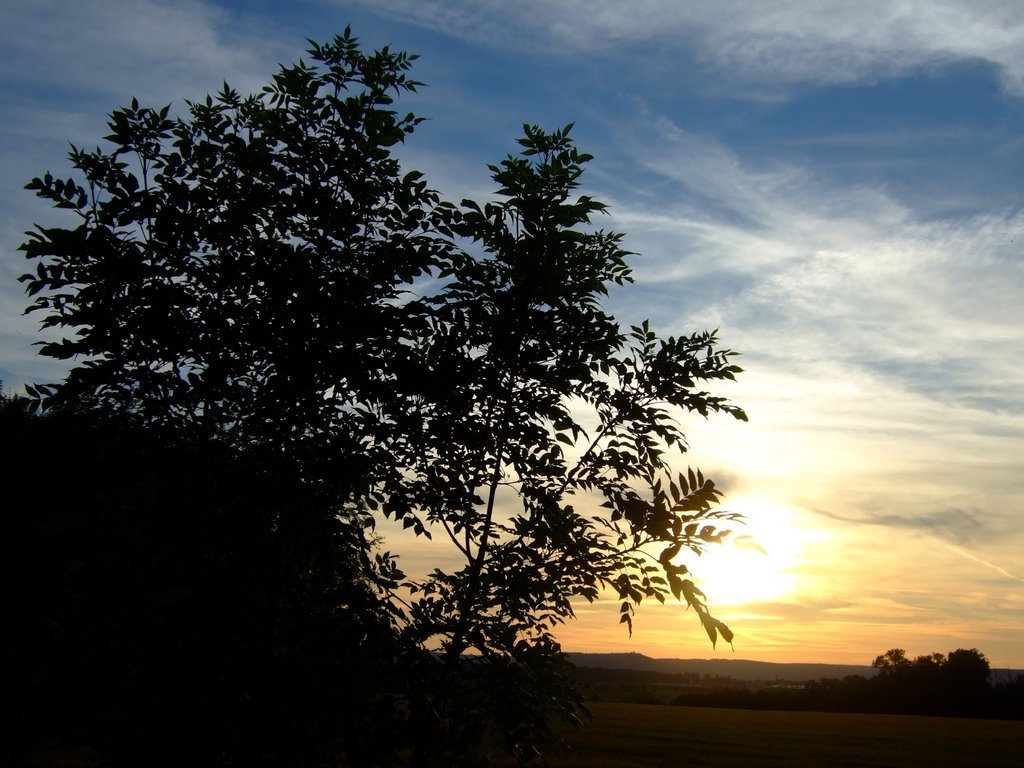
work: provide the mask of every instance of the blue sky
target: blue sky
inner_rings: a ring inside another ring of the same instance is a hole
[[[60,366],[34,356],[37,322],[20,314],[26,302],[15,279],[26,267],[16,247],[31,224],[63,221],[21,188],[34,174],[65,172],[67,142],[91,147],[105,132],[105,114],[135,97],[154,106],[202,96],[226,80],[242,91],[256,90],[280,63],[300,57],[307,38],[325,39],[349,24],[368,48],[385,44],[421,54],[414,73],[429,86],[399,106],[429,118],[400,153],[449,198],[484,197],[491,192],[485,166],[513,150],[523,122],[555,128],[573,120],[578,144],[595,156],[585,181],[588,192],[611,204],[607,226],[626,232],[638,283],[612,295],[608,308],[627,323],[648,317],[663,335],[717,327],[724,344],[743,353],[744,376],[724,392],[747,409],[752,422],[687,422],[693,461],[724,483],[731,507],[747,513],[770,558],[726,550],[693,565],[721,614],[737,632],[735,657],[864,663],[893,646],[915,654],[977,646],[997,665],[1024,667],[1024,269],[1021,183],[1024,158],[1024,7],[1016,2],[660,2],[429,0],[246,2],[125,0],[0,2],[0,270],[0,376],[8,388],[61,376]],[[569,650],[635,650],[661,656],[708,656],[711,650],[692,617],[675,607],[641,609],[632,640],[621,631],[613,604],[586,609],[562,637]],[[445,554],[412,546],[406,562],[424,564]]]

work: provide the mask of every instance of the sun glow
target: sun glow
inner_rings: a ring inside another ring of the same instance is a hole
[[[700,557],[692,556],[685,560],[697,585],[704,591],[710,606],[735,606],[758,602],[777,601],[797,590],[799,579],[797,569],[807,538],[805,532],[795,525],[794,513],[788,509],[767,504],[753,497],[736,497],[726,505],[729,510],[744,514],[747,524],[736,531],[737,536],[750,536],[751,544],[729,542],[719,546],[710,546]]]

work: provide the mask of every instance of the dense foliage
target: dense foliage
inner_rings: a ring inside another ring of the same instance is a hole
[[[179,116],[133,103],[111,115],[108,149],[70,152],[76,176],[35,178],[28,188],[78,218],[74,228],[37,228],[22,247],[36,269],[22,278],[45,325],[71,333],[41,346],[42,354],[75,361],[65,382],[28,388],[39,419],[9,408],[41,442],[36,455],[56,482],[24,509],[19,537],[55,557],[47,572],[72,568],[77,540],[85,564],[102,563],[102,586],[78,596],[75,579],[42,589],[27,609],[33,633],[65,621],[55,658],[89,659],[83,605],[96,617],[98,644],[117,634],[116,659],[138,659],[109,674],[115,694],[105,698],[70,660],[56,675],[74,678],[102,741],[150,716],[132,705],[158,679],[180,701],[214,687],[211,709],[173,711],[180,752],[202,762],[337,760],[357,764],[467,765],[501,749],[529,762],[553,712],[572,719],[579,703],[552,631],[573,615],[572,601],[616,593],[630,631],[637,603],[674,596],[692,608],[713,643],[733,634],[710,614],[681,557],[730,536],[713,481],[676,463],[687,446],[677,418],[681,412],[745,414],[701,386],[739,372],[709,332],[660,340],[645,322],[624,333],[600,303],[610,286],[631,280],[620,236],[591,226],[604,204],[576,191],[588,156],[575,149],[568,128],[551,132],[527,125],[519,153],[490,168],[498,190],[493,202],[444,203],[416,172],[403,173],[391,151],[420,121],[391,109],[395,97],[418,86],[407,74],[413,57],[386,49],[367,55],[347,32],[310,50],[311,62],[283,68],[260,94],[243,98],[227,86]],[[460,565],[408,577],[374,531],[386,516],[418,536],[443,538]],[[310,731],[303,750],[274,746],[278,719],[290,745]],[[129,589],[136,611],[109,618]],[[64,524],[78,531],[59,547],[50,538]],[[217,712],[230,712],[231,729],[214,725]],[[26,643],[26,668],[43,663]],[[48,616],[67,608],[79,622]]]
[[[18,752],[31,753],[41,745],[84,746],[112,765],[172,765],[234,762],[241,764],[308,764],[324,753],[343,752],[358,766],[388,759],[387,747],[397,725],[387,695],[396,683],[397,637],[352,552],[351,530],[329,516],[334,500],[301,479],[297,467],[268,451],[238,452],[216,442],[173,440],[114,415],[55,411],[33,417],[22,402],[7,399],[0,415],[7,498],[0,531],[0,559],[8,624],[1,643],[5,685],[11,713],[3,722],[2,750],[13,750],[3,764],[22,765]]]

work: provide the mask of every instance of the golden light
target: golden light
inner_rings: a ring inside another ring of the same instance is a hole
[[[731,606],[778,600],[798,589],[797,567],[807,536],[795,523],[795,514],[786,508],[767,504],[751,496],[731,498],[725,507],[746,517],[746,525],[736,529],[737,536],[750,536],[751,544],[728,542],[720,546],[709,546],[701,556],[691,555],[681,559],[690,569],[695,582],[706,594],[710,606]]]

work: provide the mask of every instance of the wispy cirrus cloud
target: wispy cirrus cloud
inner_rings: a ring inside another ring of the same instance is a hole
[[[917,635],[956,625],[966,638],[973,629],[960,613],[972,609],[992,645],[998,644],[998,613],[979,596],[942,597],[955,605],[944,612],[934,608],[944,580],[969,582],[991,575],[1016,573],[1024,564],[1011,545],[1021,517],[1018,449],[1024,438],[1024,373],[1016,362],[1024,355],[1022,294],[1024,215],[1015,209],[936,219],[912,209],[880,187],[848,182],[819,173],[813,166],[764,157],[752,164],[715,137],[693,133],[665,118],[639,118],[636,125],[621,129],[618,145],[631,162],[644,168],[643,184],[631,186],[606,177],[614,226],[630,233],[626,244],[636,251],[638,286],[615,297],[626,312],[653,316],[656,326],[672,333],[719,326],[724,343],[745,353],[738,361],[748,370],[725,392],[745,407],[752,418],[741,430],[693,421],[687,427],[706,469],[731,465],[745,468],[735,490],[805,510],[805,525],[816,526],[813,510],[830,508],[828,528],[841,521],[847,533],[822,545],[821,558],[806,553],[799,583],[807,588],[781,616],[808,618],[800,606],[822,599],[819,574],[831,574],[836,595],[863,593],[873,601],[895,600],[891,621],[918,624]],[[873,609],[857,604],[844,617],[816,616],[813,621],[872,625]],[[858,587],[865,566],[874,569],[870,587]],[[900,559],[908,550],[918,553],[910,563]],[[929,563],[933,578],[916,572]]]
[[[16,12],[4,13],[0,29],[0,108],[5,112],[0,131],[0,346],[4,350],[0,373],[6,387],[62,377],[67,364],[37,357],[31,343],[38,338],[38,318],[21,314],[27,302],[16,278],[27,266],[16,250],[32,223],[69,222],[23,189],[24,183],[46,171],[67,174],[65,158],[69,143],[93,147],[106,132],[106,114],[137,97],[143,105],[158,106],[173,102],[176,110],[184,110],[184,98],[198,99],[219,88],[225,80],[245,94],[258,88],[274,70],[277,61],[289,61],[303,42],[302,34],[291,33],[277,20],[250,16],[219,4],[194,0],[170,3],[159,0],[42,0],[20,4]]]
[[[170,3],[159,0],[81,0],[38,0],[6,16],[0,31],[4,68],[0,78],[23,89],[59,87],[76,101],[85,96],[105,95],[116,100],[111,108],[135,96],[164,103],[189,95],[198,99],[226,79],[244,92],[261,83],[274,62],[292,50],[294,41],[279,29],[255,23],[242,14],[229,13],[225,8],[198,0]]]
[[[652,0],[622,3],[611,0],[569,0],[557,3],[529,0],[513,4],[490,0],[451,3],[440,0],[363,0],[355,4],[391,18],[489,45],[536,50],[560,49],[586,53],[640,43],[679,49],[705,68],[729,80],[762,86],[746,94],[759,99],[785,83],[839,84],[870,81],[927,70],[958,61],[985,61],[998,68],[1008,91],[1024,95],[1024,8],[1011,1],[977,4],[965,0],[889,2],[878,0],[853,4],[836,0],[810,4],[796,0],[750,3],[737,0],[715,3],[668,3]]]
[[[964,545],[976,542],[986,523],[983,519],[984,515],[977,510],[949,507],[930,511],[920,515],[912,515],[900,514],[889,511],[880,511],[856,517],[818,510],[819,513],[839,522],[860,525],[871,525],[898,528],[931,534],[947,541],[946,548],[963,555],[964,551],[954,547],[949,542],[957,542]],[[999,532],[1005,534],[1006,530]]]
[[[647,170],[649,182],[643,189],[617,185],[612,191],[614,224],[631,234],[629,245],[643,255],[635,260],[639,280],[686,297],[684,318],[672,307],[680,321],[728,319],[730,325],[744,329],[755,348],[771,349],[793,361],[786,338],[821,359],[858,366],[883,378],[890,369],[902,381],[917,381],[924,395],[972,396],[979,407],[1003,397],[1008,407],[1018,402],[1024,375],[1012,361],[1024,354],[1018,330],[1024,323],[1019,297],[1024,288],[1024,214],[1017,210],[993,211],[956,218],[935,219],[919,215],[879,187],[842,182],[816,174],[813,167],[775,161],[749,168],[733,150],[711,137],[691,134],[666,119],[656,119],[623,134],[622,151]],[[686,280],[715,274],[719,292],[702,295],[687,290]]]

